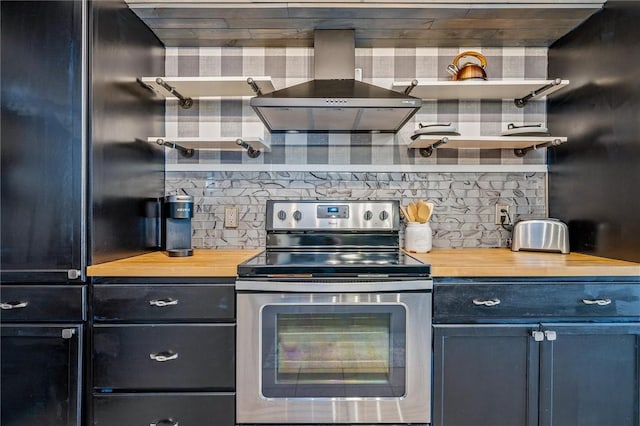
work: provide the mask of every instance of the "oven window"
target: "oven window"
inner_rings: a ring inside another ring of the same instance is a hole
[[[268,397],[357,397],[365,396],[396,397],[405,395],[405,311],[403,305],[354,305],[346,306],[324,305],[269,305],[262,310],[262,339],[263,347],[262,368],[263,396]]]

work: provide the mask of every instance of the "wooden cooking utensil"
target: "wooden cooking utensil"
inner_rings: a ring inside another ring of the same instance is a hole
[[[427,204],[422,200],[418,200],[417,205],[417,221],[421,223],[425,223],[428,219],[428,213],[429,213]]]
[[[408,212],[404,206],[400,205],[400,209],[406,221],[409,222],[413,221],[410,216]]]
[[[434,208],[434,204],[430,202],[428,202],[426,203],[428,211],[428,212],[426,220],[428,222],[430,219],[433,213]]]
[[[414,202],[410,202],[408,205],[407,210],[409,214],[411,221],[414,222],[417,220],[417,208],[415,203]]]

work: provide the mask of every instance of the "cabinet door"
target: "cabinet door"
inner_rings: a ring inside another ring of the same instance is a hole
[[[480,425],[503,426],[537,426],[538,392],[539,344],[531,336],[531,331],[539,329],[537,325],[514,325],[502,326],[468,325],[461,326],[435,325],[434,333],[434,426],[469,426]]]
[[[583,426],[640,426],[640,323],[626,324],[591,324],[587,325],[569,324],[543,324],[544,328],[556,332],[556,340],[546,340],[541,346],[541,411],[540,426],[578,425]]]
[[[1,121],[2,143],[0,149],[2,176],[0,187],[2,209],[0,261],[4,272],[56,272],[65,278],[67,269],[82,269],[82,200],[83,156],[82,139],[82,1],[46,1],[37,3],[22,1],[2,1],[0,7]]]
[[[70,326],[34,326],[27,324],[21,325],[1,325],[1,389],[0,422],[3,426],[80,426],[80,382],[82,326],[78,325]]]

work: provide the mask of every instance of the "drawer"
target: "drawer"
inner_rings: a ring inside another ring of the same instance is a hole
[[[503,318],[549,319],[556,318],[578,319],[599,318],[625,318],[640,317],[640,284],[577,284],[573,283],[551,284],[544,283],[512,284],[507,283],[493,284],[452,284],[435,285],[434,292],[434,319],[438,322],[484,321]]]
[[[180,325],[172,324],[150,325],[93,325],[93,368],[94,388],[119,389],[175,390],[184,389],[235,390],[235,324],[200,324]]]
[[[193,322],[210,321],[233,321],[235,316],[235,294],[233,285],[214,285],[192,284],[177,285],[157,284],[133,284],[129,285],[111,284],[94,285],[93,306],[93,313],[95,321],[189,321]]]
[[[166,426],[174,425],[185,426],[233,426],[235,421],[235,393],[182,393],[138,394],[115,394],[94,396],[93,400],[94,414],[93,426],[110,426],[119,425],[124,426],[135,425],[145,426],[149,425]]]
[[[82,321],[86,319],[85,301],[86,297],[86,286],[70,285],[3,285],[0,289],[1,314],[2,322],[18,321],[23,322],[28,321],[67,322]]]

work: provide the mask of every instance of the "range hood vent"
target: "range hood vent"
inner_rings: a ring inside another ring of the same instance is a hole
[[[396,133],[418,110],[422,104],[421,99],[359,81],[354,79],[355,63],[355,39],[353,30],[316,30],[314,34],[314,58],[315,76],[314,80],[251,98],[250,104],[267,128],[272,132],[300,131],[305,132],[380,132]]]

